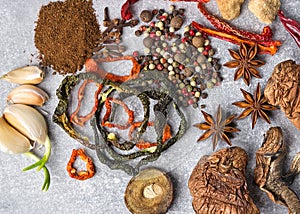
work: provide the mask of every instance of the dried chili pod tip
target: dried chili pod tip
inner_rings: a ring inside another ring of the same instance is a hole
[[[43,80],[45,75],[44,71],[39,68],[36,66],[25,66],[10,71],[2,76],[0,78],[1,79],[14,83],[19,84],[39,84]]]
[[[148,168],[143,170],[138,174],[131,179],[128,184],[125,193],[125,203],[130,212],[136,214],[140,214],[144,213],[151,214],[155,214],[166,213],[171,204],[173,197],[173,186],[171,181],[167,174],[155,168]]]
[[[38,87],[33,85],[20,85],[12,90],[8,95],[7,98],[7,103],[14,104],[18,103],[21,104],[31,105],[42,106],[49,98],[48,94],[45,91]]]
[[[31,150],[32,149],[32,145],[30,143],[29,139],[27,138],[19,132],[9,124],[7,122],[2,115],[0,118],[0,150],[3,152],[10,154],[20,154],[25,153]]]

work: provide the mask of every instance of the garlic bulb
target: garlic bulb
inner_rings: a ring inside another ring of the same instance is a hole
[[[24,66],[26,67],[22,67],[12,70],[0,77],[0,79],[3,79],[7,81],[19,84],[38,84],[43,80],[44,76],[45,75],[43,70],[42,70],[36,66]]]
[[[8,95],[7,98],[7,102],[10,103],[17,104],[15,103],[30,105],[42,106],[49,98],[47,93],[38,87],[33,85],[20,85],[12,90]]]
[[[47,125],[45,120],[43,116],[37,110],[32,107],[26,105],[20,104],[14,104],[6,107],[3,114],[8,123],[10,124],[20,132],[31,140],[34,141],[38,142],[40,144],[44,144],[46,140],[47,136]]]
[[[29,151],[33,148],[32,147],[28,138],[27,138],[7,123],[3,117],[2,115],[0,118],[0,150],[3,152],[10,154],[19,154],[24,153]]]

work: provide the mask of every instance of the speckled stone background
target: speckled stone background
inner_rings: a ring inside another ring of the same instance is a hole
[[[53,145],[52,154],[47,165],[51,174],[51,185],[47,193],[40,191],[43,180],[43,173],[34,171],[22,172],[22,168],[32,163],[32,161],[20,155],[0,154],[0,213],[129,213],[125,205],[123,197],[126,186],[131,177],[121,171],[113,171],[98,161],[95,152],[88,150],[86,151],[94,160],[97,172],[93,178],[85,181],[74,180],[69,177],[65,168],[73,148],[82,148],[81,144],[72,139],[59,127],[50,120],[58,101],[55,95],[55,91],[64,77],[47,73],[45,80],[39,85],[48,92],[51,98],[42,108],[46,116],[49,127],[49,134]],[[20,66],[36,63],[35,57],[38,52],[34,45],[34,29],[40,7],[50,2],[45,0],[18,0],[12,1],[0,0],[0,75]],[[203,132],[194,128],[190,125],[204,120],[198,109],[186,108],[184,112],[187,118],[189,127],[184,137],[165,153],[155,162],[148,165],[159,167],[169,173],[174,183],[175,189],[174,202],[167,213],[193,213],[192,200],[187,185],[190,173],[201,156],[212,153],[211,139],[196,144],[196,140]],[[266,65],[260,68],[262,79],[252,79],[250,87],[246,86],[242,80],[233,81],[234,70],[226,68],[220,69],[224,78],[221,86],[208,90],[209,97],[200,103],[207,105],[206,112],[213,114],[219,103],[228,114],[242,112],[239,108],[232,106],[231,102],[243,100],[240,87],[252,93],[259,81],[263,89],[276,64],[287,59],[292,59],[300,64],[300,50],[276,17],[271,26],[274,32],[274,38],[282,41],[282,46],[274,56],[264,55],[259,57],[266,61]],[[283,206],[272,203],[265,194],[253,182],[253,171],[255,163],[255,152],[260,146],[263,140],[263,134],[271,127],[260,119],[252,131],[250,117],[236,123],[241,130],[232,141],[233,145],[239,146],[245,149],[249,156],[249,162],[247,168],[247,176],[249,188],[254,201],[264,214],[272,213],[277,214],[287,213],[287,209]],[[300,150],[300,132],[287,119],[279,109],[271,114],[271,126],[282,126],[289,151],[285,164],[290,164],[293,155]],[[242,8],[241,15],[231,23],[237,27],[255,32],[261,32],[264,24],[251,14],[247,7],[248,1],[246,0]],[[123,1],[94,0],[94,7],[101,24],[104,6],[109,6],[111,18],[118,16]],[[230,59],[227,48],[238,49],[235,45],[211,37],[212,45],[216,50],[215,57],[220,58],[220,64],[224,63]],[[194,20],[210,27],[208,21],[196,10],[196,3],[177,3],[178,7],[185,8],[187,18],[185,25]],[[170,2],[163,0],[141,0],[133,6],[136,15],[143,9],[163,8],[168,9]],[[300,6],[300,0],[282,1],[281,8],[287,16],[300,20],[299,10]],[[126,29],[123,39],[125,45],[129,46],[129,52],[140,49],[142,41],[134,36],[134,30]],[[7,95],[16,85],[1,80],[0,101],[0,113],[5,108]],[[219,15],[215,1],[213,0],[208,4],[209,10]],[[299,176],[291,187],[300,196]],[[218,143],[217,149],[226,147],[225,142]]]

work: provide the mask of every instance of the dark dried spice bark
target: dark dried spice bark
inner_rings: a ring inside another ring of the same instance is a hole
[[[97,45],[97,42],[101,35],[94,9],[93,9],[91,0],[67,0],[63,2],[51,2],[47,5],[41,7],[35,30],[35,45],[42,55],[42,63],[47,66],[52,66],[57,71],[63,74],[68,73],[75,73],[77,70],[81,70],[87,58],[91,57],[93,50]]]
[[[283,162],[287,153],[282,131],[280,127],[271,127],[265,135],[264,141],[261,147],[257,150],[256,155],[256,167],[254,171],[254,180],[257,185],[264,191],[268,194],[269,198],[274,202],[288,207],[290,213],[300,213],[300,202],[298,197],[294,191],[288,187],[288,181],[292,184],[295,175],[299,173],[299,160],[300,152],[295,156],[288,173],[283,177]]]
[[[277,106],[280,106],[281,109],[292,123],[300,130],[300,98],[299,94],[300,88],[299,81],[300,83],[300,65],[296,64],[294,60],[288,60],[280,63],[276,65],[272,74],[268,81],[264,91],[265,96],[270,104]]]
[[[191,194],[193,197],[193,208],[197,214],[215,214],[219,213],[244,214],[258,214],[259,210],[254,203],[248,192],[245,174],[245,170],[248,159],[246,152],[241,147],[232,147],[230,148],[222,149],[214,153],[210,156],[203,156],[199,161],[197,165],[192,172],[188,184]]]

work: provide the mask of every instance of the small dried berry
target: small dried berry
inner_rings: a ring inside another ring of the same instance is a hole
[[[183,19],[182,17],[178,15],[178,16],[175,17],[171,19],[170,26],[176,29],[182,28],[181,27],[182,25],[184,20]]]
[[[140,15],[140,19],[144,22],[148,23],[149,22],[153,19],[153,13],[151,11],[147,10],[143,10]]]

